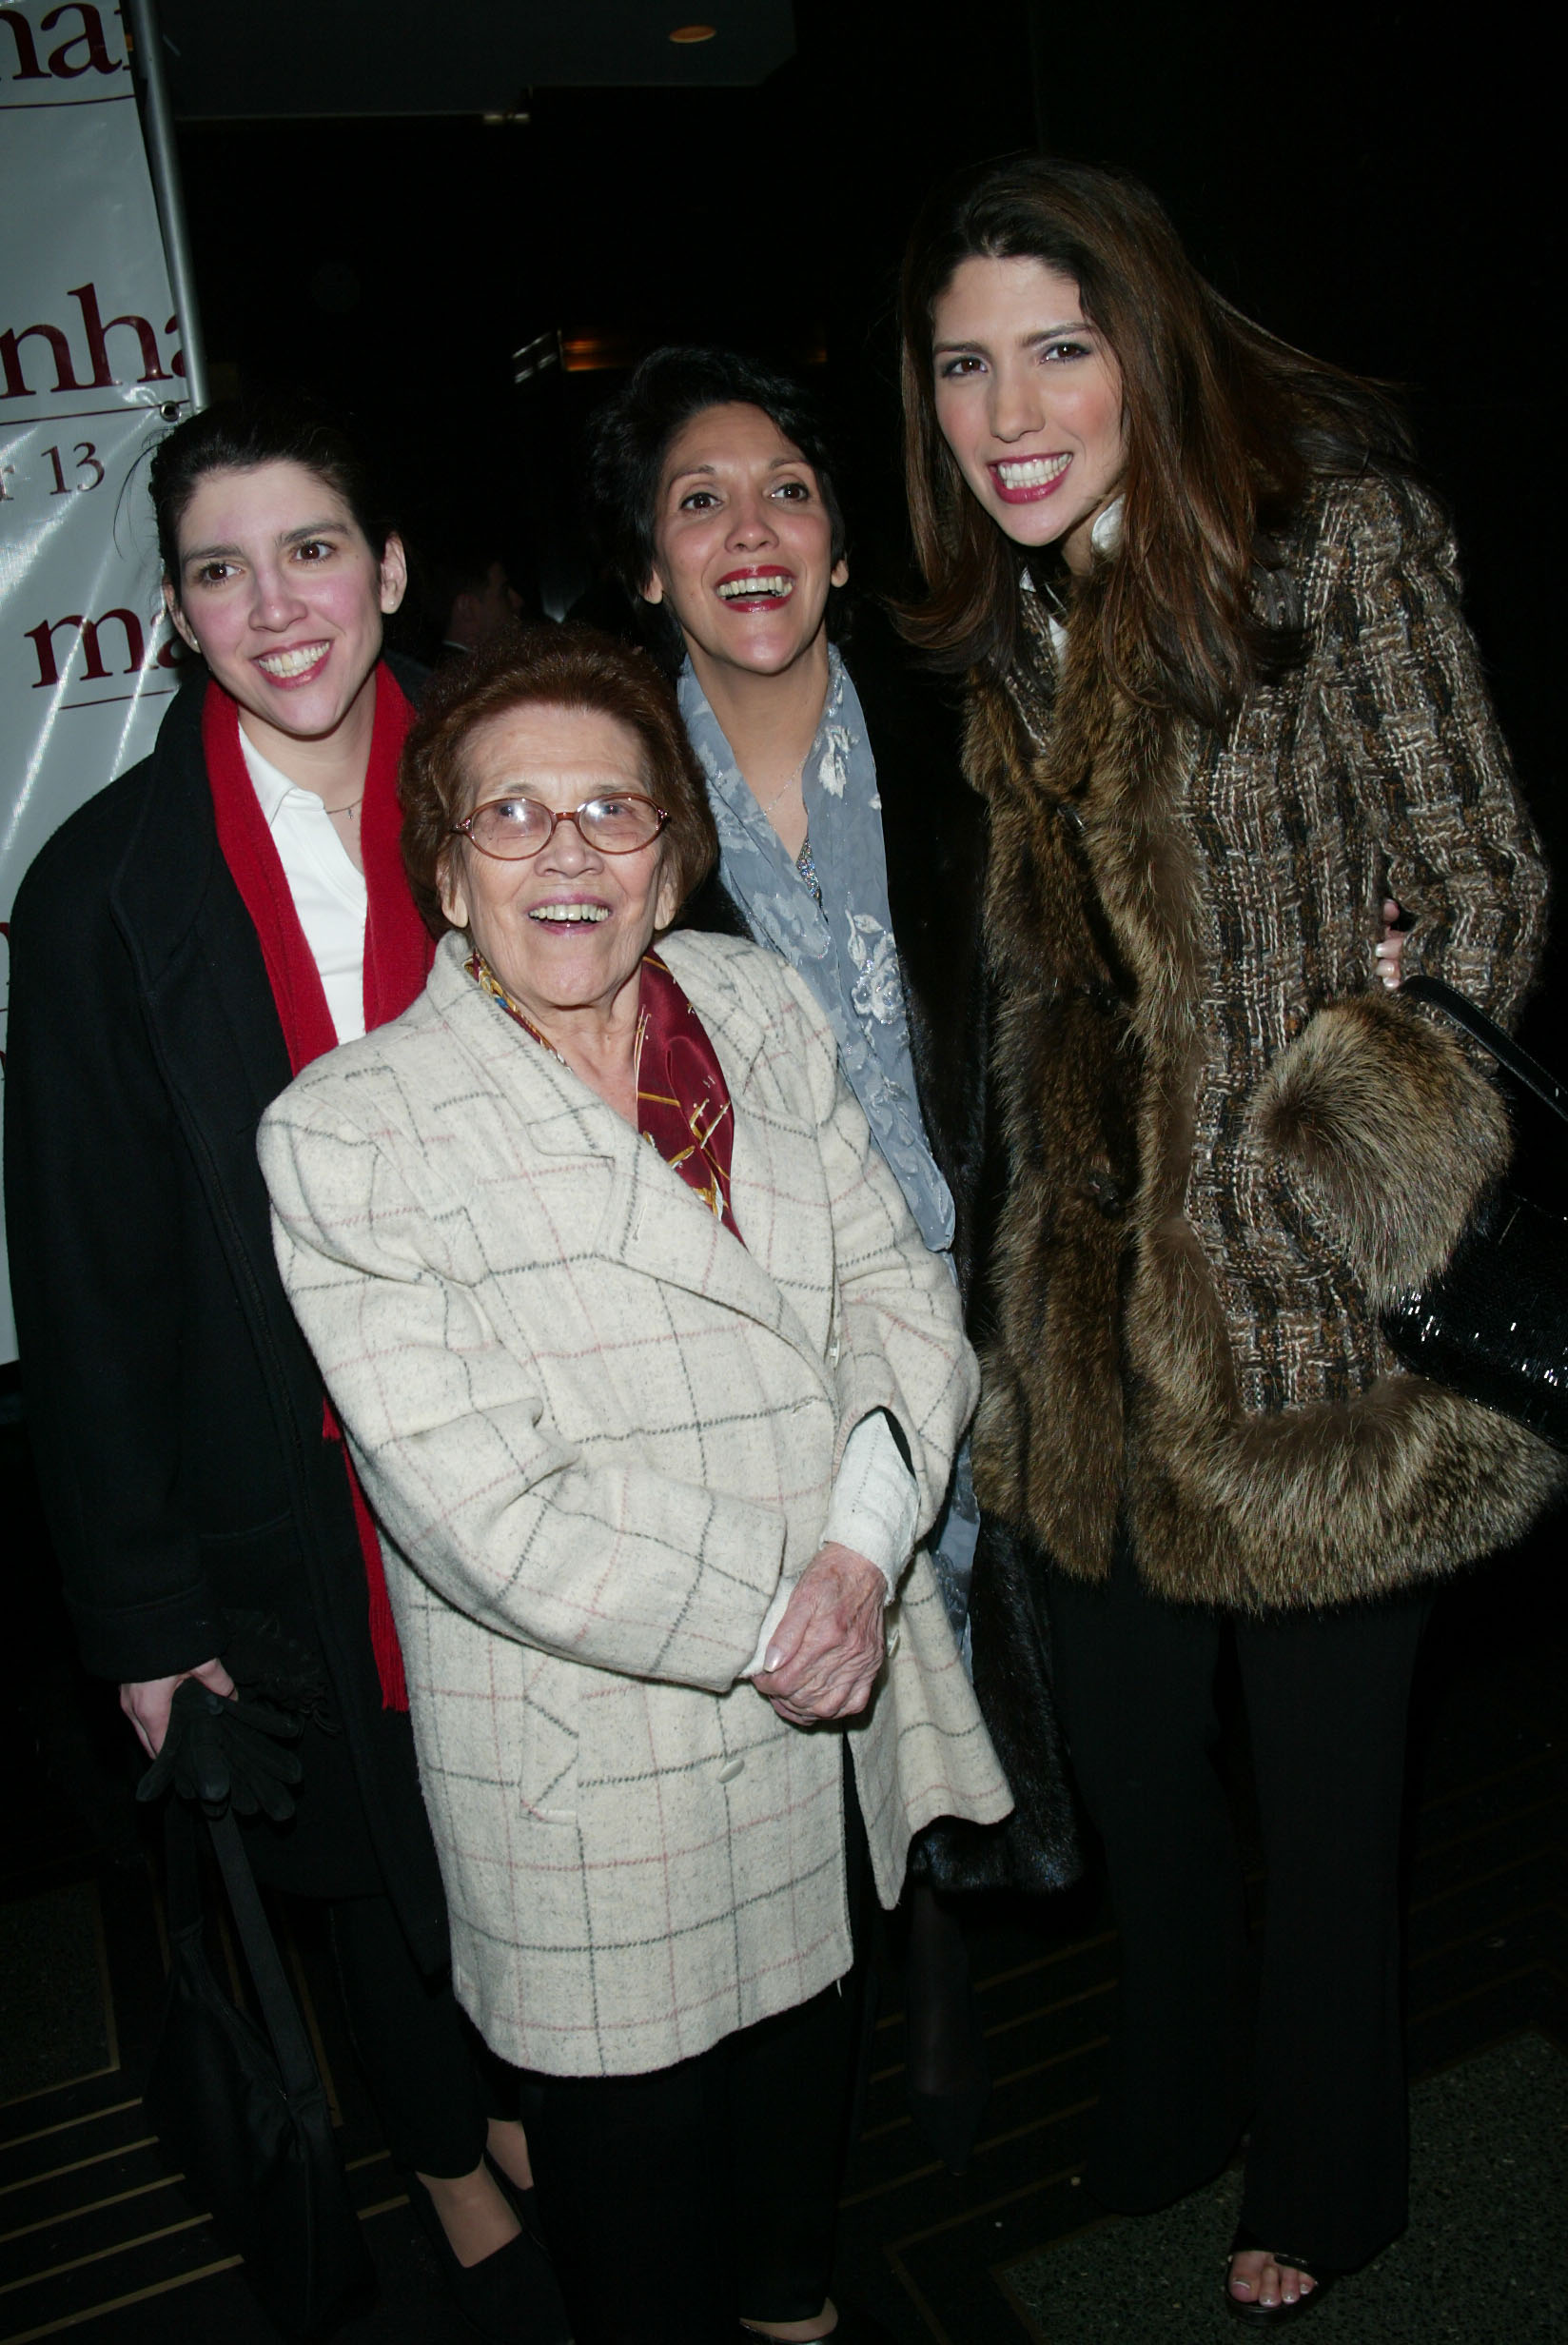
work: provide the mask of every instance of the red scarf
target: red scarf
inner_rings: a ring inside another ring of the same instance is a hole
[[[302,929],[283,866],[250,778],[240,742],[238,704],[213,681],[203,704],[203,739],[220,848],[257,933],[272,995],[294,1074],[336,1045],[336,1034],[317,967]],[[401,853],[402,818],[397,791],[399,757],[414,713],[384,662],[375,670],[375,714],[362,812],[361,839],[367,896],[363,1004],[367,1031],[402,1014],[422,990],[435,949],[409,894]],[[323,1438],[341,1444],[365,1571],[370,1634],[385,1708],[406,1710],[408,1703],[402,1662],[384,1580],[379,1539],[338,1423],[323,1395]]]
[[[745,1244],[733,1211],[731,1195],[734,1133],[733,1103],[711,1039],[680,985],[658,956],[650,950],[640,963],[635,1058],[638,1130],[740,1243]],[[563,1057],[507,991],[477,949],[464,963],[468,974],[542,1047],[558,1058]]]
[[[734,1120],[732,1101],[710,1037],[679,983],[652,951],[644,956],[640,970],[637,1051],[638,1130],[738,1240],[744,1243],[731,1204]]]

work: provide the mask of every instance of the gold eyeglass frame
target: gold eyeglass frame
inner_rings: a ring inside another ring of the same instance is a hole
[[[563,820],[575,824],[584,846],[596,854],[617,856],[639,852],[655,843],[671,818],[669,812],[643,793],[616,792],[603,795],[648,807],[657,818],[656,828],[649,838],[631,847],[614,848],[599,845],[584,832],[579,818],[589,808],[602,801],[599,798],[581,801],[576,809],[557,811],[524,793],[515,792],[474,808],[464,819],[450,826],[448,836],[463,835],[475,850],[495,860],[515,861],[533,859],[551,845],[557,828]],[[538,806],[551,817],[551,830],[536,848],[519,855],[508,856],[482,845],[474,836],[472,827],[478,817],[491,806],[521,801]]]

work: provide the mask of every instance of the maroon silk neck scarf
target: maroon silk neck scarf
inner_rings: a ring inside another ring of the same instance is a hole
[[[638,1131],[739,1242],[744,1243],[734,1212],[731,1193],[734,1135],[733,1103],[711,1039],[680,985],[659,957],[650,950],[640,964],[635,1059]],[[477,949],[464,963],[468,973],[521,1028],[556,1057],[561,1056],[501,983]]]
[[[744,1244],[733,1209],[732,1175],[734,1139],[733,1103],[710,1037],[680,985],[659,957],[650,951],[641,963],[636,1064],[639,1131],[732,1233]]]

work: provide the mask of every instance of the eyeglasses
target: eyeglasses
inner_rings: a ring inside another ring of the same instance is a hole
[[[548,846],[559,822],[574,822],[583,842],[597,852],[611,855],[631,854],[652,843],[669,819],[668,812],[639,793],[598,797],[559,813],[533,798],[522,796],[488,801],[452,827],[450,835],[463,834],[480,852],[501,860],[528,859]]]

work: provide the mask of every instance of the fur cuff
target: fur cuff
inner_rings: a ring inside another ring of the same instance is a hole
[[[1450,1034],[1392,1000],[1368,995],[1343,1000],[1318,1013],[1271,1067],[1260,1087],[1252,1117],[1257,1137],[1298,1173],[1331,1217],[1373,1305],[1382,1307],[1443,1268],[1481,1192],[1506,1167],[1512,1146],[1503,1102]]]

